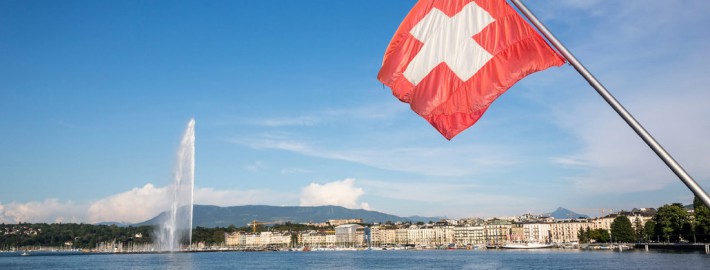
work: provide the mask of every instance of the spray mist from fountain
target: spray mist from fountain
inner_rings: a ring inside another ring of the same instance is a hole
[[[181,141],[177,154],[176,166],[174,170],[174,182],[168,188],[168,194],[169,208],[163,217],[162,221],[157,228],[157,247],[159,251],[179,251],[184,250],[183,245],[189,247],[192,240],[193,200],[194,184],[195,154],[195,134],[194,132],[195,120],[191,119],[188,124]]]

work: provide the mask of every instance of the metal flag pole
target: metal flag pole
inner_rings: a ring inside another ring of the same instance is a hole
[[[613,96],[577,59],[542,23],[522,2],[522,0],[511,0],[514,4],[538,29],[569,62],[605,100],[623,119],[663,161],[696,196],[708,207],[710,207],[710,197],[684,169],[675,160],[646,130]]]

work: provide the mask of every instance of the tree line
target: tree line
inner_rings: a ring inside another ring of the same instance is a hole
[[[8,250],[14,247],[45,246],[75,248],[94,248],[97,243],[106,242],[116,242],[142,244],[151,242],[151,235],[154,230],[152,226],[126,227],[122,227],[114,225],[103,225],[81,224],[68,223],[64,224],[31,223],[7,224],[0,224],[0,249],[4,250]]]
[[[153,241],[152,236],[157,229],[153,226],[148,225],[135,227],[131,226],[125,227],[114,225],[75,224],[71,223],[63,224],[32,223],[4,224],[0,225],[0,250],[9,250],[13,248],[38,246],[53,247],[63,247],[75,249],[90,249],[95,248],[97,243],[108,242],[122,243],[126,245],[131,244],[148,244]],[[192,243],[202,242],[206,244],[218,244],[224,242],[224,234],[240,231],[251,232],[254,228],[249,226],[237,227],[231,224],[228,228],[220,227],[213,228],[197,227],[192,230]],[[314,229],[316,227],[287,222],[283,224],[278,224],[268,227],[261,224],[256,226],[256,231],[260,232],[269,230],[286,231],[300,231]]]
[[[710,242],[710,210],[696,197],[694,200],[694,210],[692,214],[688,213],[683,205],[679,203],[667,204],[658,208],[654,217],[642,226],[641,220],[637,219],[632,222],[627,216],[619,216],[615,218],[611,225],[610,231],[603,229],[580,228],[578,232],[578,236],[580,243],[600,242],[624,242],[628,243],[637,242],[666,242],[673,243],[690,242],[694,243],[699,242],[707,243]]]

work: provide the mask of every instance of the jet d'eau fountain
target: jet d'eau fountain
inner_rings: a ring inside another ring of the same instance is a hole
[[[156,228],[156,233],[157,239],[155,239],[158,251],[176,251],[185,250],[184,246],[189,247],[192,239],[193,200],[194,186],[195,152],[195,136],[194,132],[195,120],[191,119],[188,124],[180,143],[176,156],[176,163],[174,171],[174,178],[173,183],[168,186],[168,196],[169,208]]]

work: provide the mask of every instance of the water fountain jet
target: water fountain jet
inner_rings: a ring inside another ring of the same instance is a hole
[[[194,132],[195,120],[190,119],[180,143],[176,157],[176,166],[174,170],[174,179],[172,184],[168,186],[168,194],[169,208],[163,216],[163,220],[158,225],[156,234],[157,236],[157,247],[158,251],[166,251],[171,252],[185,250],[181,245],[186,242],[189,249],[192,238],[193,203],[194,183],[195,153],[195,136]]]

